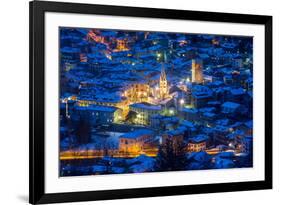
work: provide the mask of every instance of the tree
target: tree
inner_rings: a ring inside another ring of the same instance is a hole
[[[106,138],[105,137],[102,141],[101,139],[101,148],[103,151],[103,156],[111,157],[113,156],[113,152],[112,151],[114,148],[114,144],[111,142]]]
[[[239,157],[237,157],[236,166],[239,167],[253,167],[253,150],[252,148],[248,150],[249,151],[243,154],[246,154]]]
[[[212,166],[214,166],[212,162],[212,157],[210,155],[203,151],[199,152],[195,152],[189,153],[188,157],[187,158],[187,170],[199,170],[215,168]]]
[[[169,137],[165,140],[165,141],[159,148],[158,154],[156,159],[155,168],[156,171],[170,171],[181,170],[185,170],[186,164],[186,156],[184,143],[181,141],[174,140]]]
[[[86,144],[90,142],[91,134],[91,126],[90,124],[87,120],[80,118],[77,124],[76,134],[77,136],[77,142],[80,144]]]

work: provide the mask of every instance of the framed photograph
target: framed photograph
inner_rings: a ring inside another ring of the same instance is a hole
[[[30,203],[34,204],[161,196],[266,189],[272,189],[272,16],[161,9],[34,1],[30,5]]]

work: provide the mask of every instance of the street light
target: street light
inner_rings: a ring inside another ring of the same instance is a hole
[[[230,142],[229,145],[229,147],[234,148],[235,148],[234,144]]]
[[[170,109],[169,111],[170,115],[173,115],[174,114],[174,110]]]
[[[180,101],[179,101],[182,106],[185,102],[184,99],[180,99]]]

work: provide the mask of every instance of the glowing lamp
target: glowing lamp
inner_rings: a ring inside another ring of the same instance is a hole
[[[169,112],[172,116],[174,114],[174,110],[170,109]]]

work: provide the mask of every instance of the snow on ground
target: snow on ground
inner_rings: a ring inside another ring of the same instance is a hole
[[[215,164],[215,168],[219,169],[226,168],[234,168],[235,166],[234,162],[232,160],[228,159],[220,158],[216,158]]]
[[[79,146],[74,149],[79,150],[84,150],[97,149],[97,150],[105,148],[105,147],[109,149],[118,149],[119,143],[119,136],[123,135],[125,133],[115,132],[103,132],[101,133],[96,133],[92,134],[91,139],[91,143],[84,144]],[[69,140],[64,140],[62,144],[64,147],[68,147]]]
[[[136,173],[140,173],[145,172],[154,171],[155,158],[149,157],[145,155],[140,155],[140,156],[133,159],[127,159],[127,163],[132,166],[129,168],[131,172]]]
[[[233,168],[235,167],[235,163],[233,161],[234,153],[232,152],[222,152],[218,154],[215,157],[215,163],[214,165],[216,169],[229,168]]]

